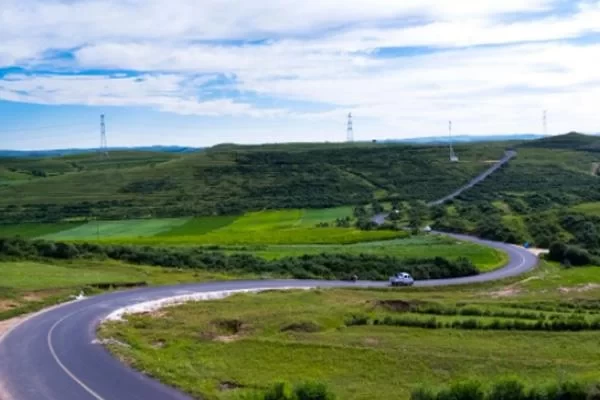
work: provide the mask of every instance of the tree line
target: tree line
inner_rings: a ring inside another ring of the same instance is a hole
[[[415,279],[438,279],[468,276],[479,274],[477,268],[467,259],[450,260],[443,258],[401,259],[396,257],[367,254],[340,254],[328,253],[290,257],[268,260],[246,253],[236,253],[230,254],[198,248],[192,248],[109,245],[90,243],[72,243],[29,240],[18,238],[0,238],[0,257],[15,259],[28,259],[45,258],[63,260],[69,260],[81,258],[106,258],[135,264],[158,266],[173,268],[187,268],[232,273],[247,273],[282,276],[300,279],[350,279],[355,275],[362,280],[386,280],[392,275],[401,271],[411,273]]]

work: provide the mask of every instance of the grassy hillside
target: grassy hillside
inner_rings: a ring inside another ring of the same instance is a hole
[[[549,137],[523,144],[521,147],[554,149],[565,149],[587,151],[600,151],[600,137],[598,136],[586,135],[574,132],[568,133],[568,134]]]
[[[185,155],[167,155],[163,153],[111,154],[110,160],[103,160],[94,155],[73,156],[56,159],[0,161],[0,168],[32,177],[17,184],[0,184],[0,211],[3,221],[22,221],[59,220],[78,217],[100,217],[106,219],[123,219],[145,217],[175,217],[197,215],[230,214],[267,208],[317,208],[366,203],[377,197],[384,199],[393,196],[408,200],[414,199],[431,200],[444,196],[487,167],[490,161],[501,157],[507,144],[478,144],[457,147],[462,162],[454,164],[447,162],[447,148],[404,145],[375,145],[291,144],[266,146],[219,146],[201,153]]]
[[[562,242],[575,247],[571,248],[572,259],[583,247],[583,258],[576,263],[589,262],[593,256],[600,256],[600,217],[598,213],[600,198],[600,179],[598,175],[600,155],[595,149],[600,147],[600,137],[580,135],[574,133],[526,143],[517,148],[519,156],[484,182],[462,195],[452,204],[434,210],[432,218],[437,229],[472,233],[486,238],[520,243],[528,242],[536,246],[548,248],[553,242]]]
[[[233,278],[223,273],[208,272],[200,270],[191,270],[181,271],[170,268],[153,267],[127,264],[119,262],[104,260],[79,259],[71,261],[60,260],[20,261],[5,261],[0,259],[0,321],[26,313],[32,312],[57,303],[68,301],[71,297],[83,291],[89,294],[98,292],[105,289],[143,285],[175,284],[189,282],[197,282],[201,280],[219,280]],[[238,274],[236,278],[243,277]]]
[[[111,350],[135,367],[198,398],[215,399],[241,399],[254,389],[265,388],[278,381],[297,383],[308,381],[322,381],[341,399],[406,399],[415,388],[444,386],[451,382],[476,379],[487,386],[504,379],[517,376],[529,386],[573,379],[587,384],[600,381],[600,350],[596,344],[600,325],[599,286],[588,284],[600,278],[599,267],[562,269],[554,265],[546,264],[526,278],[517,278],[512,282],[451,288],[392,290],[326,290],[266,293],[235,296],[227,299],[194,303],[127,318],[127,322],[104,325],[100,335],[128,345],[111,344]],[[513,399],[509,394],[498,398]]]
[[[34,238],[58,241],[101,241],[107,243],[158,245],[259,245],[286,244],[344,244],[374,241],[406,237],[409,233],[399,230],[384,230],[362,231],[352,227],[337,227],[331,224],[337,218],[351,218],[352,210],[347,207],[328,209],[315,209],[303,210],[297,209],[254,212],[246,213],[240,216],[217,216],[189,218],[159,218],[106,221],[44,223],[32,223],[0,225],[0,237],[13,237]],[[327,223],[333,226],[316,227],[321,223]]]

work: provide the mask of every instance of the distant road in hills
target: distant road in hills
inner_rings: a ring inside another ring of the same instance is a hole
[[[482,173],[471,180],[470,182],[458,189],[454,192],[438,200],[428,203],[428,205],[433,206],[442,204],[457,197],[465,191],[471,188],[484,180],[499,169],[517,155],[517,152],[512,150],[505,153],[504,157],[487,170]]]
[[[474,178],[465,185],[464,185],[448,195],[438,200],[427,203],[428,207],[440,205],[457,197],[474,186],[483,181],[515,157],[517,156],[517,152],[513,150],[505,151],[505,154],[503,158],[495,163],[485,171]],[[379,213],[372,218],[373,222],[378,225],[383,225],[388,217],[389,213]]]

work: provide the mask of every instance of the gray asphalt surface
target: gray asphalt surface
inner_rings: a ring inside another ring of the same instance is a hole
[[[497,162],[490,168],[474,178],[469,182],[465,185],[458,189],[454,192],[438,200],[428,203],[429,206],[441,205],[442,204],[457,197],[467,190],[471,188],[484,180],[494,173],[513,158],[517,156],[517,152],[511,150],[506,152],[502,159]]]
[[[115,359],[99,344],[95,344],[97,326],[103,318],[111,312],[124,306],[167,297],[198,292],[257,288],[306,287],[386,287],[388,282],[366,282],[270,280],[266,281],[235,281],[146,288],[107,294],[64,305],[46,312],[36,315],[9,332],[0,343],[0,393],[6,392],[11,400],[142,400],[189,399],[186,395],[159,383],[127,367]],[[516,246],[482,240],[460,235],[450,235],[456,238],[485,245],[505,251],[510,255],[510,262],[503,268],[493,272],[465,278],[423,281],[416,282],[416,286],[439,286],[491,281],[525,273],[537,265],[537,257],[525,250]]]

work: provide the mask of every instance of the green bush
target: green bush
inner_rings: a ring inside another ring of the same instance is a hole
[[[263,397],[263,400],[296,400],[296,397],[295,397],[291,387],[285,383],[277,383],[267,390]]]
[[[598,384],[587,387],[580,383],[567,381],[560,384],[556,384],[548,386],[534,387],[526,389],[524,385],[517,380],[506,380],[494,384],[486,391],[483,390],[481,384],[477,382],[455,383],[448,388],[437,392],[432,391],[426,388],[420,388],[412,392],[411,396],[411,400],[593,400],[600,398],[600,387]]]
[[[269,388],[264,394],[255,394],[247,399],[258,400],[335,400],[335,395],[329,391],[326,385],[318,382],[308,382],[293,387],[286,383],[278,383]]]
[[[59,259],[94,258],[107,258],[142,265],[151,265],[176,268],[188,268],[222,272],[268,274],[283,276],[289,276],[300,279],[346,279],[349,273],[356,274],[362,280],[385,280],[399,271],[406,271],[416,279],[437,279],[475,275],[479,272],[468,259],[450,260],[439,257],[427,259],[400,259],[393,257],[368,254],[333,254],[327,253],[268,260],[248,254],[227,254],[223,252],[210,251],[200,248],[177,248],[142,246],[104,245],[84,243],[54,243],[43,241],[30,241],[18,238],[6,239],[0,238],[0,257],[23,259],[52,258]]]
[[[371,319],[367,316],[361,315],[352,315],[352,316],[346,319],[345,324],[347,326],[361,326],[368,325],[370,320]]]
[[[600,330],[600,318],[590,322],[582,318],[577,318],[571,317],[567,319],[561,318],[553,320],[539,319],[535,323],[521,320],[496,320],[486,323],[474,318],[463,320],[455,320],[444,324],[433,318],[427,320],[408,316],[397,317],[385,316],[383,319],[375,318],[372,325],[380,325],[410,327],[415,327],[429,329],[438,329],[443,327],[454,329],[477,330],[507,330],[530,331],[547,331],[562,332],[566,331],[573,332],[588,330]]]
[[[437,396],[437,400],[485,400],[485,394],[481,387],[481,384],[477,382],[465,382],[463,383],[458,383],[454,384],[448,389],[440,391]]]
[[[306,383],[296,387],[294,391],[295,397],[296,400],[334,400],[335,398],[334,394],[330,392],[325,384],[319,383]]]
[[[525,388],[523,384],[515,380],[508,380],[506,381],[500,382],[494,385],[489,393],[487,397],[488,400],[518,400],[525,399]]]

